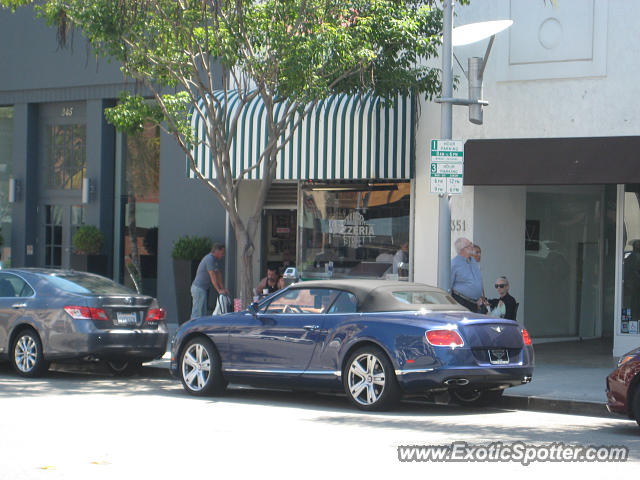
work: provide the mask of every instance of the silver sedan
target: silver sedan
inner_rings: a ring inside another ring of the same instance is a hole
[[[0,270],[0,358],[8,359],[18,374],[27,377],[35,377],[46,371],[51,361],[77,359],[105,361],[110,368],[117,372],[129,371],[142,363],[162,356],[166,350],[168,332],[165,320],[165,312],[152,297],[138,294],[131,290],[104,277],[82,272],[47,269],[21,268]]]

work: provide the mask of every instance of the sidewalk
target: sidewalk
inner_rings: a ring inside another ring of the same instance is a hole
[[[610,416],[606,408],[606,376],[616,368],[617,358],[612,357],[612,342],[609,338],[576,342],[561,342],[534,344],[536,363],[532,383],[508,389],[505,393],[505,405],[514,408],[587,415]]]
[[[609,338],[576,342],[558,342],[535,344],[536,362],[532,383],[507,389],[501,403],[501,407],[562,413],[611,417],[606,408],[606,377],[616,366],[617,359],[612,356],[612,342]],[[144,365],[158,369],[166,369],[169,376],[170,351],[161,359]],[[178,326],[170,324],[171,338]]]

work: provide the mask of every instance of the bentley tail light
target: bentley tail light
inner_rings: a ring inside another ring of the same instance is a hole
[[[77,320],[85,319],[88,320],[99,320],[108,321],[109,319],[104,309],[99,308],[78,306],[65,306],[64,308],[65,312],[69,314],[73,318]]]
[[[426,332],[426,337],[428,341],[431,345],[438,346],[446,346],[455,347],[465,345],[461,337],[456,330],[449,330],[441,329],[439,330],[431,330]]]
[[[530,336],[527,330],[523,328],[522,331],[523,340],[525,345],[532,345],[532,341]]]
[[[152,308],[151,310],[150,308],[145,319],[146,322],[155,322],[164,320],[166,315],[166,312],[164,308]]]

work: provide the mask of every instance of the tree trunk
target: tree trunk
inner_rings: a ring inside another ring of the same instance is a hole
[[[241,230],[236,229],[236,238],[241,254],[240,285],[240,290],[239,295],[245,308],[253,301],[253,290],[255,286],[253,276],[253,256],[255,249],[252,240],[245,229]]]
[[[128,203],[127,205],[129,221],[128,227],[130,244],[130,262],[126,262],[127,270],[131,278],[138,293],[142,293],[141,274],[139,255],[137,240],[136,207],[136,200],[134,192],[130,192],[128,198]]]

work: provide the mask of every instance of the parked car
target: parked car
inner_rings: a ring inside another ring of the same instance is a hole
[[[122,372],[138,366],[142,363],[162,356],[166,349],[168,334],[164,311],[153,297],[137,294],[131,290],[106,278],[88,273],[50,269],[17,268],[0,270],[0,357],[8,358],[17,373],[26,377],[38,376],[47,370],[51,361],[75,359],[104,360],[115,372]]]
[[[186,391],[193,395],[218,394],[225,389],[228,382],[281,388],[344,391],[351,403],[362,410],[378,410],[388,408],[404,394],[425,394],[449,391],[455,400],[464,403],[490,403],[499,399],[505,388],[529,382],[532,378],[534,354],[529,335],[517,322],[473,314],[455,302],[446,292],[424,284],[375,280],[326,280],[293,284],[245,311],[190,320],[179,329],[172,343],[171,371],[180,378]]]
[[[631,419],[635,419],[640,427],[640,347],[622,356],[619,361],[617,369],[612,372],[607,378],[607,386],[606,390],[607,396],[607,407],[610,412],[625,415]]]

